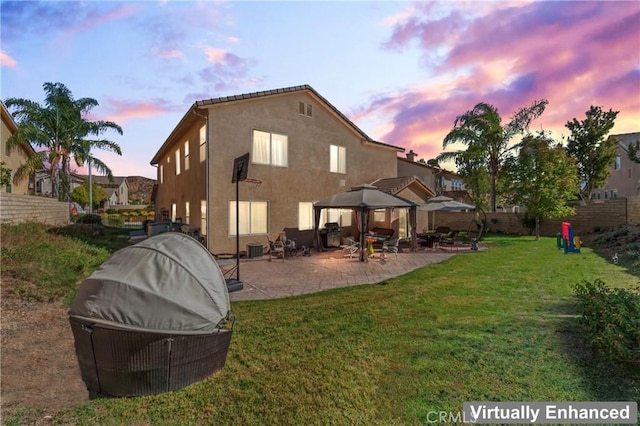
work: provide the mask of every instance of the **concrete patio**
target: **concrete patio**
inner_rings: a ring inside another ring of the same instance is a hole
[[[387,255],[386,262],[381,262],[378,254],[367,262],[361,262],[356,258],[343,257],[342,250],[320,252],[313,251],[311,256],[288,257],[284,260],[275,258],[269,261],[267,256],[255,259],[242,259],[240,263],[240,279],[245,284],[242,290],[230,293],[231,301],[281,298],[316,292],[334,288],[377,283],[406,273],[426,265],[441,262],[463,251],[419,250],[415,252],[404,252],[397,255]],[[219,260],[223,272],[231,270],[235,265],[235,259]],[[236,277],[234,272],[230,277]]]

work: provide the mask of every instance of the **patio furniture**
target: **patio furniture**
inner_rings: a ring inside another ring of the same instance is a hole
[[[223,274],[213,256],[193,238],[178,232],[165,232],[116,252],[82,283],[68,313],[82,379],[90,393],[117,396],[135,396],[161,393],[181,388],[209,376],[224,366],[231,339],[235,318],[231,312],[227,287]]]
[[[456,239],[460,231],[454,230],[441,237],[439,243],[441,247],[449,247],[452,249],[458,249],[457,243],[455,239]]]
[[[275,241],[271,241],[267,236],[269,244],[269,262],[274,258],[281,258],[284,262],[285,258],[285,246],[283,241],[279,236]]]
[[[383,241],[382,252],[382,259],[386,258],[386,254],[394,254],[397,259],[397,257],[399,246],[399,239],[395,239],[393,240],[388,240],[384,242]]]
[[[348,244],[344,245],[341,246],[343,250],[343,256],[351,258],[355,255],[359,255],[360,251],[360,242],[355,240],[352,238],[348,238]]]

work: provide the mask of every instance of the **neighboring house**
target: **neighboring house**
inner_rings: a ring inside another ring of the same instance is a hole
[[[102,186],[107,191],[107,199],[103,204],[103,208],[109,208],[115,206],[128,205],[128,186],[126,177],[113,177],[112,182],[106,176],[92,175],[91,179],[93,184]],[[51,195],[52,188],[50,176],[48,170],[41,170],[36,173],[36,195],[49,196]],[[80,186],[89,180],[89,176],[75,173],[71,173],[71,191]]]
[[[615,138],[618,142],[618,154],[611,167],[610,175],[602,188],[595,189],[592,194],[592,199],[605,199],[640,195],[640,164],[636,163],[629,159],[626,150],[628,146],[632,143],[640,142],[640,132],[615,135],[610,135],[609,138]]]
[[[0,159],[4,164],[2,167],[11,171],[11,183],[5,187],[0,188],[0,192],[9,192],[22,195],[33,195],[35,192],[35,180],[33,175],[16,183],[13,178],[16,170],[31,156],[36,154],[33,148],[30,144],[26,143],[14,148],[10,151],[8,150],[7,141],[11,136],[17,132],[18,127],[13,118],[7,109],[4,103],[0,101],[1,125],[1,132],[0,137],[1,141],[0,154]]]
[[[196,101],[186,113],[154,156],[150,163],[159,169],[154,197],[157,218],[181,218],[206,236],[207,247],[214,253],[235,253],[236,226],[236,185],[231,183],[235,158],[250,153],[248,177],[262,181],[260,185],[239,183],[240,229],[240,249],[244,250],[247,244],[255,242],[266,244],[268,236],[273,241],[284,228],[313,233],[313,203],[361,184],[372,182],[380,178],[397,176],[397,153],[404,149],[373,140],[309,85]],[[320,221],[321,227],[327,222],[337,222],[344,228],[353,228],[352,211],[328,211]]]
[[[412,150],[406,154],[406,158],[398,157],[397,162],[397,176],[416,176],[428,187],[434,189],[437,195],[443,195],[445,191],[449,197],[453,193],[460,191],[460,196],[466,195],[464,183],[461,177],[455,173],[436,166],[433,166],[422,161],[415,161],[417,154]],[[460,198],[454,196],[453,198]]]
[[[103,205],[106,208],[117,206],[129,205],[128,196],[129,198],[127,179],[126,177],[114,177],[111,181],[105,176],[98,176],[92,175],[92,183],[102,186],[107,192],[107,199]],[[88,175],[81,175],[84,181],[88,181]]]
[[[50,197],[52,193],[52,185],[50,177],[50,171],[43,169],[36,172],[35,179],[35,195],[42,196]],[[73,173],[71,173],[70,178],[71,191],[82,184],[84,180],[81,176]],[[58,186],[61,184],[58,180]],[[58,178],[59,181],[59,175]]]

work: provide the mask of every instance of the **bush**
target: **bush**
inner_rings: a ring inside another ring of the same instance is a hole
[[[640,294],[639,290],[611,289],[602,280],[596,279],[593,283],[585,281],[574,286],[575,293],[578,299],[578,313],[582,316],[581,321],[588,329],[592,343],[599,352],[611,361],[640,361]]]
[[[94,214],[84,214],[86,215],[82,215],[78,218],[77,223],[88,224],[93,224],[102,225],[102,219],[100,215]]]

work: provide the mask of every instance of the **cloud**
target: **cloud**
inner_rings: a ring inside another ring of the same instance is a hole
[[[200,78],[209,85],[212,84],[215,91],[225,91],[248,85],[253,85],[252,81],[255,82],[255,79],[247,78],[250,69],[253,65],[253,60],[242,58],[226,50],[208,46],[200,47],[211,65],[201,70],[199,73]]]
[[[386,117],[387,123],[376,128],[381,133],[371,135],[380,140],[420,152],[428,159],[442,151],[441,141],[452,127],[456,116],[468,111],[478,102],[487,102],[497,107],[505,122],[513,112],[537,99],[545,98],[550,101],[546,111],[531,127],[536,130],[542,127],[553,131],[556,138],[568,133],[563,124],[575,117],[581,120],[591,104],[622,111],[614,132],[640,131],[640,50],[637,45],[640,34],[640,2],[584,2],[484,3],[472,2],[465,6],[460,3],[422,3],[388,19],[394,26],[383,49],[396,51],[418,47],[423,54],[422,63],[428,76],[425,84],[372,98],[365,106],[355,112],[356,122],[365,123],[373,118]]]
[[[143,102],[135,102],[108,98],[106,104],[106,110],[111,112],[105,114],[104,118],[97,118],[92,114],[92,120],[100,119],[114,122],[120,125],[132,119],[139,119],[150,118],[176,111],[167,100],[158,100]]]
[[[17,61],[5,52],[4,51],[0,51],[0,66],[3,67],[15,68],[17,65]]]

